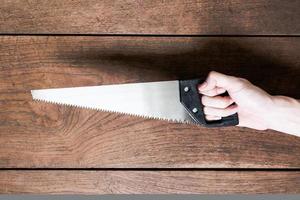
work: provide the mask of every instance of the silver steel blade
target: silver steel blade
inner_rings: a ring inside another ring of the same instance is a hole
[[[179,81],[164,81],[162,82],[134,83],[126,84],[108,85],[84,87],[63,88],[34,90],[31,91],[33,99],[53,103],[79,107],[84,108],[101,110],[145,117],[172,121],[184,123],[194,123],[194,121],[185,110],[184,106],[180,103],[179,92]]]

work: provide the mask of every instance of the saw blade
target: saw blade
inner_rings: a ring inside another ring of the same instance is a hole
[[[111,85],[93,86],[83,87],[61,88],[31,90],[32,97],[35,100],[64,105],[97,110],[126,114],[143,117],[185,123],[195,123],[186,111],[184,107],[180,102],[179,85],[179,81],[174,81],[151,82],[145,83],[135,83]]]

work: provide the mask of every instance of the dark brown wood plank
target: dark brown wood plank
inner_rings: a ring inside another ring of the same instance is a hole
[[[116,0],[59,0],[45,1],[29,0],[25,1],[21,0],[2,0],[0,7],[0,33],[44,33],[95,34],[208,34],[290,34],[299,35],[300,31],[300,25],[299,21],[300,15],[300,1],[296,0],[230,0],[226,1],[212,0],[192,0],[184,1],[162,0],[142,1],[132,0],[128,1]]]
[[[168,193],[185,194],[193,193],[206,194],[269,194],[294,194],[300,192],[300,171],[291,172],[283,171],[25,171],[5,171],[0,171],[0,193],[3,194],[101,194],[162,194]]]
[[[21,36],[17,37],[1,36],[0,42],[0,168],[26,167],[55,168],[59,167],[72,168],[82,167],[113,168],[177,168],[193,167],[198,168],[300,168],[300,138],[272,131],[256,131],[244,128],[232,128],[208,129],[191,125],[177,124],[154,120],[49,104],[31,101],[30,89],[79,86],[145,81],[154,81],[205,76],[210,69],[248,78],[271,93],[289,95],[300,98],[300,38],[292,37],[252,38],[209,38],[128,37],[49,37],[43,36],[29,37]]]

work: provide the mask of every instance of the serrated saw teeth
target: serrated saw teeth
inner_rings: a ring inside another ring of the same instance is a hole
[[[34,101],[39,102],[43,102],[48,104],[52,104],[60,106],[64,106],[76,108],[90,110],[94,110],[102,112],[115,113],[113,114],[127,115],[135,117],[141,117],[146,119],[161,120],[173,123],[177,123],[192,124],[197,124],[190,121],[183,121],[176,119],[171,119],[159,117],[143,115],[136,114],[123,112],[119,112],[114,110],[109,110],[98,108],[85,106],[75,105],[58,102],[41,99],[35,98],[33,98]]]

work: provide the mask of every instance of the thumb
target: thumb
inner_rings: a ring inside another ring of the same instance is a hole
[[[212,90],[216,88],[222,88],[228,91],[229,92],[234,89],[233,88],[234,84],[237,80],[237,78],[232,76],[230,76],[220,73],[213,71],[211,71],[208,76],[205,82],[200,85],[199,86],[198,88],[200,92],[203,92]]]

